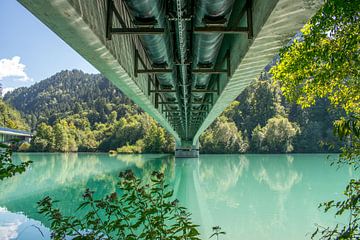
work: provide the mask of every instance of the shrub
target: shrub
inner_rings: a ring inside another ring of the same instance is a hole
[[[18,148],[18,151],[22,152],[26,152],[29,151],[30,147],[31,147],[30,143],[26,142],[23,142],[23,144],[22,142]]]
[[[1,144],[0,144],[0,181],[6,178],[14,176],[16,173],[20,173],[24,172],[31,162],[32,161],[22,162],[17,165],[13,163],[12,158],[12,150],[7,145]]]
[[[63,239],[66,237],[72,237],[72,239],[124,239],[128,240],[133,239],[159,239],[180,240],[182,239],[195,240],[199,239],[199,233],[196,226],[191,221],[190,214],[186,208],[179,206],[178,200],[172,200],[173,191],[168,189],[168,184],[165,184],[163,173],[155,172],[151,173],[151,180],[149,184],[142,183],[140,179],[136,177],[130,169],[119,174],[120,180],[118,186],[121,193],[114,192],[100,199],[95,199],[93,191],[87,189],[83,195],[83,202],[79,205],[78,210],[83,209],[86,213],[84,217],[64,216],[59,209],[54,206],[55,201],[48,196],[38,202],[39,213],[44,214],[50,220],[53,239]]]

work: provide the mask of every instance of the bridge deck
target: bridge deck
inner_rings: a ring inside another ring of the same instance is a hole
[[[150,1],[140,0],[54,0],[50,1],[34,0],[19,0],[22,4],[102,73],[136,103],[147,112],[174,136],[178,146],[183,145],[196,146],[200,135],[214,120],[241,92],[248,85],[259,76],[265,65],[269,63],[278,51],[304,24],[307,20],[319,7],[321,0],[202,0],[193,1],[187,0]]]

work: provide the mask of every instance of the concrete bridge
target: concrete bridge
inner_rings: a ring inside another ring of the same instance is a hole
[[[10,142],[16,140],[25,141],[30,142],[30,141],[33,136],[31,132],[21,130],[13,129],[8,128],[0,127],[0,143],[5,143]]]
[[[170,133],[176,138],[176,156],[198,157],[199,136],[245,88],[260,75],[264,67],[317,10],[322,0],[106,0],[18,0],[23,5],[118,87],[131,99],[154,118]]]

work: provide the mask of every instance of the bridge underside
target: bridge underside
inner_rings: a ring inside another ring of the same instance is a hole
[[[145,110],[175,137],[179,149],[186,155],[188,148],[198,149],[198,140],[200,135],[213,121],[241,92],[248,85],[259,76],[265,65],[269,63],[278,51],[304,24],[307,20],[319,7],[321,0],[183,0],[55,0],[51,1],[33,0],[19,0],[22,4],[109,79],[137,104]]]

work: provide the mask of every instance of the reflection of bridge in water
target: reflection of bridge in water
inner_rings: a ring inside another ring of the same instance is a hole
[[[52,1],[30,0],[18,0],[29,10],[93,65],[137,104],[147,112],[175,137],[177,144],[177,156],[198,156],[198,140],[200,135],[213,121],[240,93],[250,82],[258,77],[266,64],[270,62],[278,51],[296,32],[317,9],[321,0],[310,1],[306,0],[124,0],[100,0],[96,1],[82,0],[62,0]]]
[[[59,201],[57,205],[65,215],[79,216],[87,211],[75,211],[83,200],[82,193],[88,188],[96,192],[96,198],[102,197],[116,190],[119,172],[129,168],[147,184],[153,171],[163,171],[167,182],[174,191],[174,198],[180,199],[180,204],[188,208],[194,223],[201,224],[199,228],[204,240],[210,236],[212,226],[220,225],[227,233],[227,239],[271,239],[288,240],[290,235],[294,239],[304,239],[305,234],[314,230],[314,222],[335,223],[332,216],[323,215],[316,207],[328,193],[335,195],[344,188],[352,174],[347,168],[337,169],[330,167],[327,161],[328,154],[305,154],[283,155],[279,154],[265,155],[260,154],[244,155],[203,155],[198,159],[176,159],[170,155],[124,155],[110,156],[106,154],[66,154],[18,153],[14,155],[16,161],[33,161],[32,167],[24,173],[0,182],[0,216],[5,208],[14,213],[22,212],[28,217],[42,222],[46,226],[50,226],[45,216],[38,214],[35,203],[47,195]],[[23,233],[29,239],[41,239],[39,232],[32,238],[28,237],[30,228]],[[333,159],[338,155],[332,155]]]

